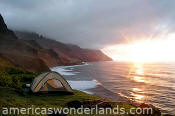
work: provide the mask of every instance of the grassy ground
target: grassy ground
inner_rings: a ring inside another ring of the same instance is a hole
[[[93,96],[80,91],[74,90],[74,95],[65,95],[49,96],[45,96],[27,95],[22,95],[16,91],[16,90],[12,88],[8,88],[0,87],[0,107],[1,111],[3,107],[10,107],[27,108],[31,107],[34,108],[38,108],[36,107],[43,108],[56,108],[67,107],[67,103],[74,100],[81,100],[79,101],[89,100],[102,99],[101,97]],[[115,106],[116,105],[120,105],[118,106],[126,108],[126,111],[129,111],[129,109],[134,106],[132,106],[126,103],[116,102]]]
[[[6,107],[4,106],[15,107],[25,107],[33,105],[39,107],[44,107],[42,106],[49,107],[56,107],[61,106],[61,107],[65,106],[66,103],[71,101],[74,100],[79,100],[81,101],[89,99],[99,99],[100,97],[93,96],[80,91],[74,90],[74,95],[63,94],[61,95],[46,95],[42,96],[34,95],[22,95],[19,93],[14,90],[16,89],[0,87],[0,92],[3,94],[0,94],[0,107]]]

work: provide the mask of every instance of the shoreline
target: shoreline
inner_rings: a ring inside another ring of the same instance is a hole
[[[94,79],[90,81],[84,80],[66,80],[69,82],[73,89],[79,90],[85,92],[85,93],[97,96],[102,97],[109,99],[111,99],[113,101],[119,101],[124,102],[128,101],[128,99],[119,95],[119,94],[113,92],[107,89],[101,85],[101,83]],[[78,72],[72,71],[72,68],[77,67],[85,66],[87,65],[91,65],[88,63],[92,63],[90,62],[82,62],[82,64],[71,65],[59,66],[54,67],[50,68],[53,71],[55,71],[59,73],[64,76],[74,76],[80,72]],[[88,85],[90,86],[85,86],[85,84]],[[110,62],[112,61],[108,61],[106,62]],[[84,86],[83,88],[81,87]],[[103,62],[102,60],[101,62]],[[68,68],[70,69],[67,69]],[[80,86],[77,86],[78,85]]]
[[[133,101],[127,98],[120,96],[120,95],[109,90],[104,87],[103,86],[103,85],[96,80],[93,79],[95,79],[94,77],[91,81],[96,83],[96,86],[93,85],[95,84],[91,85],[94,86],[89,88],[89,85],[86,89],[86,87],[82,89],[76,88],[75,89],[82,91],[88,94],[90,94],[94,96],[97,96],[109,99],[113,101],[123,102],[127,102],[133,104],[133,105],[137,104],[141,104],[139,102]],[[92,63],[90,62],[86,62],[80,65],[76,65],[62,66],[57,66],[57,68],[62,69],[62,72],[61,73],[59,72],[64,77],[65,75],[74,76],[78,73],[81,73],[79,72],[73,71],[73,68],[79,66],[77,67],[81,66],[79,67],[86,65],[91,65],[88,63]],[[80,84],[82,84],[83,81],[84,83],[88,80],[78,80]],[[71,80],[67,80],[70,81],[74,81],[76,82],[77,80],[73,80],[73,79]],[[75,84],[78,88],[79,83]],[[170,114],[168,113],[163,113],[161,110],[162,114]],[[151,105],[153,104],[148,103]],[[110,60],[109,62],[111,62]],[[55,66],[54,68],[56,68]],[[146,104],[148,104],[147,102]],[[67,73],[69,74],[66,74]]]
[[[76,66],[83,65],[87,63],[101,62],[113,62],[115,60],[107,60],[103,61],[97,61],[85,62],[81,62],[73,63],[63,64],[55,66],[48,67],[51,69],[57,67],[62,67],[66,66],[64,67],[69,66]]]

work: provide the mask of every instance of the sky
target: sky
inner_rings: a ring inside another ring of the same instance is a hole
[[[0,12],[4,18],[9,28],[15,30],[23,30],[32,32],[36,32],[43,35],[48,37],[65,43],[69,43],[78,45],[83,48],[89,48],[102,49],[108,46],[119,44],[137,39],[143,39],[153,37],[157,38],[157,34],[158,35],[169,33],[173,33],[175,30],[175,14],[174,10],[175,6],[175,0],[0,0]]]

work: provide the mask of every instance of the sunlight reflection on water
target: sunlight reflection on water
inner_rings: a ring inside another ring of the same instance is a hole
[[[142,103],[146,103],[151,104],[159,108],[160,108],[163,113],[168,113],[175,114],[175,81],[175,63],[158,63],[160,62],[155,63],[149,62],[151,63],[147,63],[115,62],[99,62],[97,63],[91,63],[91,65],[88,65],[84,67],[77,67],[73,69],[73,72],[79,72],[81,73],[76,73],[76,75],[68,76],[67,79],[86,80],[87,80],[87,77],[90,78],[94,79],[101,83],[100,85],[124,98]],[[99,91],[99,95],[100,94],[104,92],[105,93],[105,91]],[[107,93],[106,93],[107,96],[109,94]]]
[[[137,63],[135,64],[134,65],[133,69],[135,69],[134,73],[136,74],[133,76],[133,80],[137,82],[143,82],[144,84],[145,80],[146,77],[140,75],[144,75],[144,71],[141,63]],[[144,102],[144,101],[145,96],[143,95],[144,91],[144,90],[140,88],[133,88],[133,91],[135,92],[131,92],[131,96],[133,96],[133,100],[139,102]],[[143,94],[138,94],[141,93]]]

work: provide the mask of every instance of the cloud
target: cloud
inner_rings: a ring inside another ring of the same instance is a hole
[[[102,48],[109,45],[117,44],[130,39],[147,37],[161,33],[165,31],[169,32],[173,32],[175,28],[174,22],[175,16],[174,8],[175,6],[175,1],[171,0],[131,0],[127,1],[121,0],[64,0],[20,0],[16,1],[8,0],[0,0],[0,10],[5,19],[6,23],[8,24],[9,28],[16,30],[24,30],[37,32],[44,35],[54,39],[62,42],[76,44],[86,48]]]

